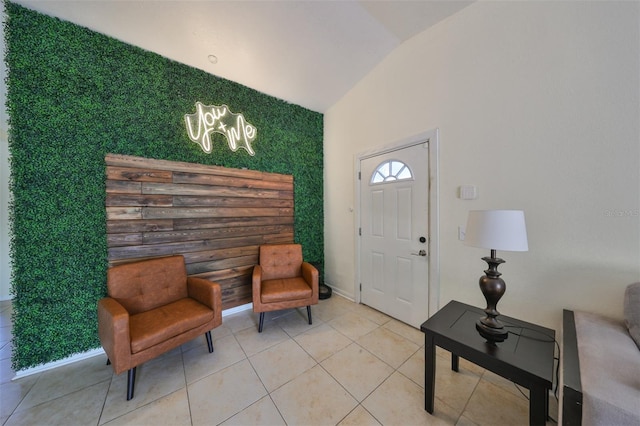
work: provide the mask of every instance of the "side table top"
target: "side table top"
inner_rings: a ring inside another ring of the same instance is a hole
[[[451,301],[421,325],[421,329],[428,337],[433,336],[435,344],[453,353],[488,369],[493,364],[500,363],[503,370],[505,365],[517,370],[515,374],[528,377],[532,380],[545,382],[551,389],[554,363],[555,344],[555,331],[551,329],[506,316],[502,315],[498,317],[509,333],[508,338],[503,342],[493,344],[488,342],[480,336],[475,327],[476,321],[485,315],[483,309],[455,301]]]

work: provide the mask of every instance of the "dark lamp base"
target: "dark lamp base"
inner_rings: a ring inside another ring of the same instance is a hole
[[[478,320],[476,323],[476,329],[480,335],[484,338],[490,343],[498,342],[502,342],[507,339],[508,333],[503,327],[497,328],[490,327],[482,323],[482,320]]]
[[[476,323],[476,328],[480,335],[486,339],[489,343],[502,342],[509,336],[501,323],[497,318],[500,315],[496,308],[498,302],[506,291],[506,284],[500,277],[501,273],[497,271],[497,267],[505,260],[496,257],[496,251],[491,249],[491,257],[483,257],[482,259],[487,262],[489,268],[484,271],[486,275],[480,278],[479,285],[487,304],[484,310],[486,316]]]

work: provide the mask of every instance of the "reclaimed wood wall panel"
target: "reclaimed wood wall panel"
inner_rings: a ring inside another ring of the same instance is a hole
[[[292,243],[294,238],[294,187],[293,176],[271,173],[109,154],[106,158],[106,201],[108,257],[110,265],[181,253],[185,258],[188,273],[217,282],[221,285],[224,309],[251,302],[251,276],[253,268],[258,262],[259,245],[270,243]]]

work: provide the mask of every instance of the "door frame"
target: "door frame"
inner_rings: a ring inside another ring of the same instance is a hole
[[[388,145],[357,153],[354,159],[354,169],[356,173],[355,180],[355,205],[354,226],[356,246],[355,255],[356,266],[355,271],[354,294],[356,303],[361,303],[361,293],[360,289],[361,279],[361,240],[360,236],[361,218],[361,213],[360,209],[361,201],[360,181],[359,177],[361,160],[401,149],[421,143],[428,143],[429,191],[429,197],[428,201],[429,217],[428,231],[429,235],[428,250],[429,255],[428,262],[428,312],[431,317],[439,308],[440,273],[439,248],[439,129],[435,128],[400,140]]]

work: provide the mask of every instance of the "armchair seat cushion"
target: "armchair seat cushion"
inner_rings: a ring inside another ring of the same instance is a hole
[[[273,303],[311,298],[313,293],[312,289],[302,277],[296,277],[290,278],[273,279],[262,281],[262,288],[260,296],[262,303]]]
[[[163,306],[144,312],[132,315],[130,319],[131,353],[137,353],[204,324],[214,319],[214,312],[206,306],[190,298],[184,298]]]

